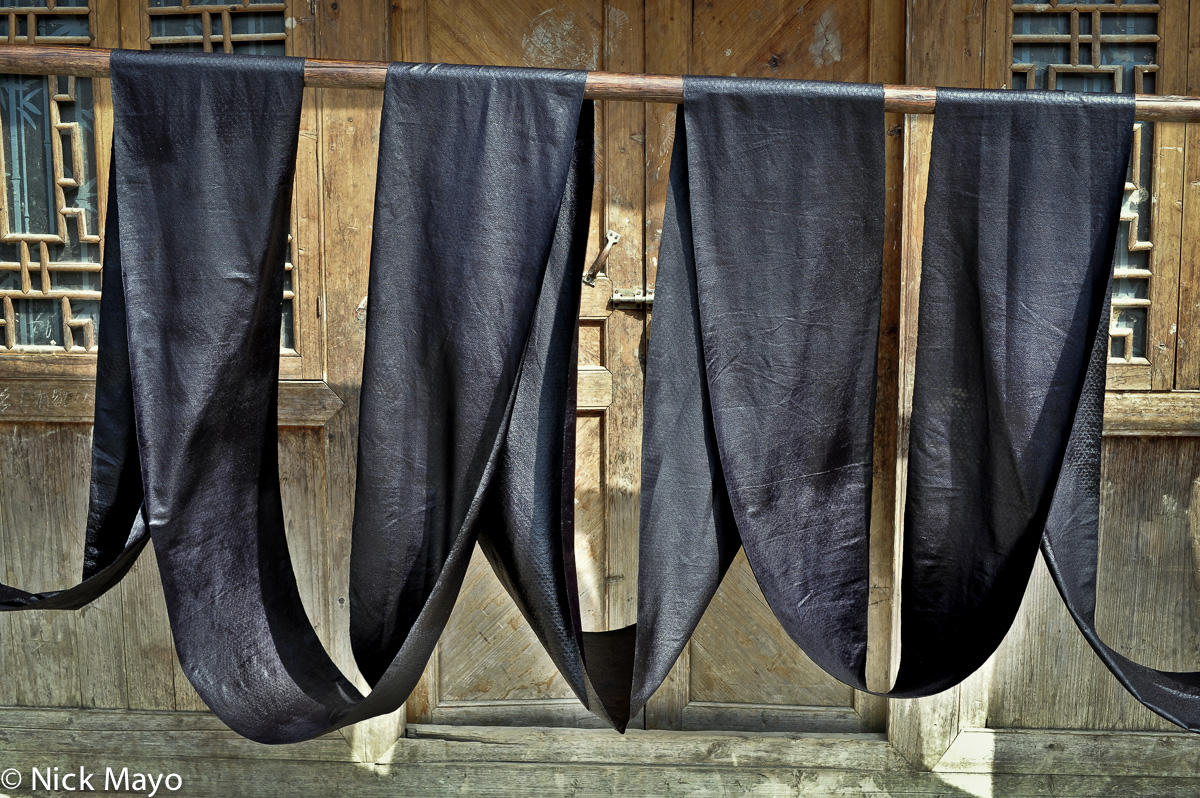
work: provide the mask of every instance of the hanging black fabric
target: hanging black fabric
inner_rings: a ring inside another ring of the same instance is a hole
[[[685,77],[659,262],[653,325],[648,356],[644,420],[638,625],[632,712],[641,707],[669,672],[741,544],[775,615],[818,665],[844,681],[861,684],[865,667],[868,542],[871,490],[872,438],[884,217],[883,87],[787,81]]]
[[[264,743],[296,742],[398,708],[414,687],[449,613],[477,535],[539,636],[582,699],[601,707],[583,671],[583,637],[575,597],[570,493],[573,456],[572,371],[580,280],[593,178],[590,104],[580,121],[584,76],[580,72],[392,65],[385,94],[361,427],[360,478],[353,561],[356,654],[376,688],[364,699],[324,651],[302,608],[284,534],[276,455],[276,403],[282,282],[303,81],[302,59],[113,52],[114,152],[107,233],[92,493],[84,584],[67,591],[37,596],[7,586],[0,594],[5,609],[78,607],[120,579],[149,537],[153,539],[180,664],[207,705],[235,731]]]
[[[42,595],[0,585],[0,610],[80,608],[117,582],[152,538],[182,668],[210,708],[236,731],[261,742],[294,742],[398,708],[416,683],[448,617],[476,540],[574,692],[620,729],[665,677],[742,544],[767,599],[791,636],[832,676],[864,689],[871,454],[883,212],[882,93],[878,86],[688,78],[673,161],[648,374],[637,659],[629,649],[634,629],[583,634],[573,573],[574,331],[592,185],[592,121],[581,72],[392,64],[389,69],[381,138],[351,579],[354,656],[375,688],[365,699],[327,656],[303,611],[284,536],[276,457],[276,404],[281,293],[303,77],[301,59],[116,52],[111,57],[115,123],[84,582]],[[1200,730],[1200,674],[1157,672],[1108,649],[1094,630],[1100,439],[1108,315],[1106,285],[1134,110],[1128,97],[941,90],[929,182],[906,514],[900,669],[893,696],[929,695],[966,677],[995,649],[1017,610],[1039,540],[1058,586],[1089,642],[1138,700],[1177,723]]]
[[[356,659],[368,681],[396,679],[414,685],[448,617],[477,538],[498,576],[577,696],[596,713],[621,725],[629,683],[613,680],[612,652],[621,653],[620,637],[582,633],[574,568],[574,369],[580,289],[592,194],[593,122],[590,102],[580,114],[585,77],[583,72],[451,66],[392,65],[385,99],[361,414],[354,546],[351,574],[351,631]],[[587,651],[594,666],[584,671]]]
[[[835,89],[820,86],[768,89],[756,81],[685,81],[685,102],[673,159],[647,374],[638,629],[633,710],[643,705],[674,664],[741,543],[769,604],[787,632],[819,666],[845,683],[864,690],[871,436],[882,190],[882,150],[862,138],[877,138],[883,109],[868,88],[838,87],[849,95],[828,108]],[[1017,612],[1040,541],[1057,583],[1083,633],[1120,680],[1147,706],[1189,729],[1200,726],[1200,674],[1166,674],[1135,664],[1101,643],[1094,627],[1100,436],[1108,323],[1106,292],[1135,111],[1131,98],[1096,94],[962,91],[939,89],[928,190],[905,518],[899,672],[890,696],[912,697],[937,693],[970,675],[998,646]]]
[[[901,618],[902,657],[895,693],[921,695],[953,685],[979,667],[999,644],[1018,610],[1044,529],[1053,534],[1047,515],[1059,478],[1096,335],[1108,335],[1102,305],[1109,274],[1134,121],[1133,99],[1114,95],[1049,92],[968,91],[939,89],[926,206],[904,541]],[[1105,343],[1098,352],[1102,381]]]

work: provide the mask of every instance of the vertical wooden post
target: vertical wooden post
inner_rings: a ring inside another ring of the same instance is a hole
[[[610,630],[636,622],[638,517],[639,511],[645,312],[641,310],[615,310],[607,321],[605,364],[613,375],[613,400],[606,413],[606,499],[608,527],[607,613]],[[604,108],[604,230],[614,230],[623,237],[607,259],[605,270],[615,287],[645,287],[644,239],[646,118],[643,104],[622,102]],[[643,4],[637,0],[607,0],[604,36],[604,68],[609,71],[644,72],[644,33]]]
[[[895,483],[895,529],[892,647],[889,653],[893,671],[901,655],[899,609],[902,592],[903,514],[906,483],[909,417],[911,412],[912,378],[915,356],[920,270],[920,254],[926,179],[934,116],[910,116],[906,127],[901,278],[902,291],[899,313],[899,380],[900,402]],[[927,85],[979,88],[983,85],[985,19],[982,5],[974,0],[908,0],[908,39],[906,80]],[[959,686],[932,697],[892,702],[888,719],[888,736],[899,751],[915,766],[932,770],[959,733]]]
[[[882,265],[882,296],[877,373],[877,390],[874,444],[872,512],[870,539],[870,596],[868,614],[868,650],[867,673],[868,687],[883,691],[889,686],[891,645],[894,542],[896,440],[899,403],[899,352],[901,236],[903,161],[903,114],[887,114],[884,121],[885,149],[885,246]],[[876,83],[903,83],[905,79],[905,4],[903,0],[872,0],[869,81]],[[882,730],[886,727],[887,700],[861,692],[855,694],[855,706],[867,729]]]
[[[334,629],[348,628],[348,573],[353,510],[362,354],[365,340],[365,318],[354,312],[367,293],[382,94],[373,91],[324,89],[317,92],[319,178],[321,187],[320,232],[321,260],[325,292],[324,323],[327,383],[346,405],[324,427],[329,527],[327,532],[333,583]],[[320,0],[312,5],[316,57],[388,61],[391,54],[389,43],[389,5],[387,0]],[[342,731],[359,760],[375,762],[404,734],[404,709]],[[338,635],[333,657],[346,674],[356,672],[346,635]]]

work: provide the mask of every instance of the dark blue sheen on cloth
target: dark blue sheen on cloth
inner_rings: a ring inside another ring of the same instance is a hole
[[[648,358],[644,421],[638,626],[631,712],[636,712],[663,681],[694,629],[741,545],[765,595],[786,630],[816,663],[843,682],[864,682],[873,424],[884,227],[883,90],[877,85],[685,77],[658,268],[655,306]]]
[[[1107,339],[1108,323],[1104,308],[1134,121],[1134,103],[1131,97],[1102,94],[938,89],[926,206],[904,536],[901,613],[901,663],[893,695],[926,695],[956,684],[978,668],[999,645],[1019,608],[1043,534],[1056,531],[1047,518],[1055,492],[1067,489],[1060,476],[1096,338]],[[1106,343],[1099,348],[1101,384]]]

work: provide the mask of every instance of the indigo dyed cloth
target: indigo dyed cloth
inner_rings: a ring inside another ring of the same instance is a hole
[[[883,87],[767,80],[684,77],[684,105],[678,118],[648,355],[644,419],[637,639],[631,712],[642,706],[667,675],[741,545],[771,607],[788,632],[821,667],[847,682],[860,682],[865,660],[868,546],[876,360],[884,227]]]
[[[530,69],[392,64],[385,98],[361,409],[354,545],[351,566],[351,632],[357,664],[377,691],[390,682],[415,685],[453,606],[477,539],[499,578],[577,696],[599,716],[620,715],[628,696],[627,681],[609,689],[607,638],[582,633],[574,561],[575,364],[579,305],[593,183],[592,104],[582,106],[585,73]],[[595,666],[587,669],[585,652],[593,647]]]

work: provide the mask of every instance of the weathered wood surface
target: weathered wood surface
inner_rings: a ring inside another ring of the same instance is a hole
[[[1200,510],[1192,503],[1200,473],[1200,442],[1193,439],[1116,438],[1106,441],[1103,464],[1097,622],[1100,633],[1115,649],[1145,664],[1170,670],[1194,670],[1200,657],[1200,628],[1195,607],[1200,597],[1194,550]],[[987,726],[1003,728],[1160,730],[1173,732],[1178,728],[1149,711],[1131,697],[1103,666],[1076,629],[1040,560],[1019,615],[995,658]]]
[[[33,379],[25,378],[0,382],[0,422],[23,422],[91,424],[94,418],[95,392],[94,380],[73,378]],[[292,381],[280,382],[278,404],[279,426],[322,427],[344,406],[344,402],[322,381]],[[587,383],[587,391],[591,401],[602,401],[604,396],[603,378]]]
[[[1180,735],[1120,735],[965,732],[949,759],[935,772],[915,772],[881,735],[839,735],[631,732],[623,736],[610,731],[409,726],[409,736],[374,761],[355,760],[337,734],[298,745],[263,746],[245,741],[204,714],[11,710],[0,712],[0,745],[4,767],[14,767],[25,776],[25,788],[5,792],[13,796],[38,795],[27,790],[30,768],[59,767],[61,772],[82,767],[103,777],[105,767],[128,767],[131,772],[177,773],[184,783],[180,794],[201,796],[352,795],[619,796],[674,795],[841,796],[1018,796],[1167,798],[1195,795],[1193,738]],[[1112,762],[1129,762],[1124,770]]]

